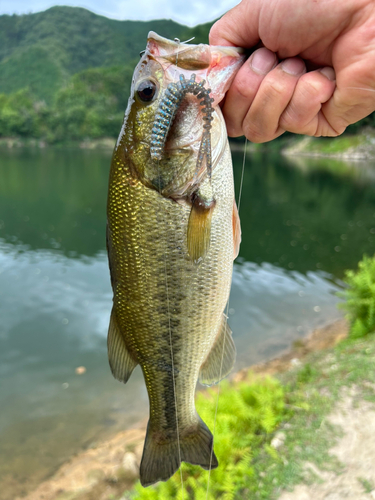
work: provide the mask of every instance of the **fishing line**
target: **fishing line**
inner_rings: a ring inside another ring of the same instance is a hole
[[[171,323],[170,311],[169,294],[168,282],[167,265],[167,241],[166,241],[164,253],[164,268],[165,280],[166,294],[167,306],[168,324],[169,336],[171,359],[171,369],[173,385],[176,420],[176,428],[177,438],[178,450],[180,465],[181,486],[182,496],[182,500],[184,499],[183,483],[183,479],[181,465],[182,465],[181,458],[181,452],[179,432],[177,402],[176,387],[175,376],[174,359],[172,338]],[[159,183],[159,194],[162,195],[161,183],[160,172],[160,164],[159,160],[157,163],[157,167]],[[160,210],[159,213],[160,216]]]
[[[243,185],[244,173],[246,158],[247,138],[245,138],[244,152],[243,157],[240,184],[237,206],[238,215],[239,217],[241,199],[242,195],[242,189]],[[213,443],[214,441],[215,433],[217,417],[218,407],[220,392],[220,382],[218,385],[217,392],[216,405],[214,418],[213,433]],[[212,467],[213,446],[212,444],[210,459],[206,496],[206,500],[208,500],[210,480],[210,478]],[[221,380],[223,363],[224,356],[225,350],[225,341],[226,339],[224,335],[220,372],[219,380]],[[225,315],[228,320],[229,305],[230,301],[230,293],[228,299],[226,309],[226,313]]]
[[[239,216],[240,209],[240,205],[241,201],[243,184],[244,174],[245,165],[246,157],[246,152],[248,140],[245,138],[244,152],[242,166],[241,176],[240,183],[239,194],[238,198],[237,207],[238,214]]]
[[[183,477],[182,472],[181,447],[180,443],[177,400],[176,387],[174,364],[174,358],[172,338],[171,323],[170,311],[169,296],[168,282],[167,267],[167,240],[166,242],[164,254],[164,262],[165,280],[166,290],[167,306],[168,322],[169,336],[171,359],[171,366],[173,386],[176,420],[176,429],[177,437],[178,451],[180,466],[181,490],[182,500],[184,499]],[[159,193],[161,194],[160,162],[158,159],[157,163],[159,183]],[[178,51],[180,40],[175,38],[175,42],[177,42],[178,46],[176,54],[176,72],[177,74],[178,55]],[[176,73],[175,78],[176,80]]]

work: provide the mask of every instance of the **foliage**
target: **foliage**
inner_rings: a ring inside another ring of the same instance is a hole
[[[18,136],[25,137],[42,137],[51,142],[67,140],[81,140],[87,138],[110,137],[118,137],[129,93],[133,70],[132,66],[116,67],[106,68],[94,68],[82,71],[71,78],[67,86],[57,92],[53,104],[49,105],[38,99],[29,90],[24,89],[8,95],[0,93],[0,137]]]
[[[105,136],[110,137],[116,137],[119,133],[129,92],[133,70],[133,67],[120,67],[89,69],[73,76],[68,86],[57,93],[50,119],[50,133],[52,141],[59,141],[67,139],[97,138]]]
[[[266,452],[277,457],[277,453],[275,449],[269,446],[270,436],[287,413],[285,406],[285,391],[278,381],[272,378],[266,378],[242,382],[236,385],[236,390],[227,382],[222,383],[220,390],[220,395],[215,428],[215,452],[219,461],[219,467],[211,472],[208,499],[232,500],[236,493],[240,492],[245,488],[256,488],[256,482],[253,461],[260,449],[264,448]],[[208,473],[199,467],[185,464],[182,468],[185,494],[184,499],[206,499]],[[181,479],[179,471],[170,480],[164,483],[160,483],[155,487],[145,489],[140,486],[136,487],[137,499],[146,500],[181,498]],[[197,409],[200,415],[210,428],[214,429],[214,418],[217,395],[216,389],[211,389],[207,400],[207,395],[199,394],[197,400]]]
[[[40,13],[24,15],[0,15],[0,92],[9,93],[27,87],[37,98],[52,102],[54,95],[58,89],[64,87],[71,76],[89,68],[120,66],[128,66],[131,61],[139,57],[139,52],[144,49],[148,32],[152,30],[168,38],[178,37],[184,40],[194,35],[194,30],[170,20],[159,20],[146,22],[136,21],[118,21],[97,15],[85,9],[62,6],[57,6]],[[208,37],[209,24],[198,27],[198,41],[207,41]]]
[[[362,261],[359,262],[357,271],[347,270],[345,282],[350,286],[345,292],[341,293],[347,300],[341,306],[347,310],[350,323],[350,336],[353,338],[359,338],[375,331],[375,257],[364,256]]]
[[[0,137],[12,136],[42,138],[50,142],[105,137],[118,137],[129,94],[132,73],[139,58],[139,52],[144,48],[148,32],[153,30],[168,38],[180,37],[182,41],[196,35],[196,42],[207,42],[210,24],[204,24],[192,29],[169,20],[160,20],[147,22],[110,20],[81,8],[63,7],[54,7],[44,12],[26,15],[0,16]]]
[[[0,136],[13,136],[15,135],[23,137],[40,137],[46,132],[45,125],[45,119],[48,113],[44,102],[35,100],[28,90],[24,89],[9,95],[0,94]]]
[[[327,154],[338,153],[343,153],[362,144],[365,140],[364,135],[350,135],[346,134],[342,136],[334,138],[334,140],[331,138],[313,138],[304,146],[304,150],[310,152],[315,152]]]

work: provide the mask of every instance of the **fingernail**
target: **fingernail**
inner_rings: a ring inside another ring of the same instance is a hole
[[[331,81],[335,81],[336,79],[335,72],[333,68],[331,67],[325,67],[319,70],[319,71]]]
[[[252,54],[250,63],[253,70],[257,73],[263,75],[267,74],[276,64],[276,55],[271,51],[265,48],[260,48]]]
[[[285,60],[281,63],[281,67],[283,71],[289,74],[294,76],[302,74],[305,70],[305,66],[304,62],[300,59],[296,58],[290,58]]]

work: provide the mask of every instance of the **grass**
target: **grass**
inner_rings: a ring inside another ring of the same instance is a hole
[[[372,483],[366,479],[364,478],[359,477],[358,480],[362,486],[365,493],[369,494],[370,493],[374,490],[374,487]]]
[[[346,271],[345,281],[349,287],[341,294],[346,300],[342,303],[341,308],[347,310],[347,317],[350,323],[350,335],[356,339],[375,332],[375,258],[364,255],[363,259],[359,262],[357,270],[350,270]]]
[[[343,135],[343,136],[332,138],[312,138],[308,141],[305,141],[304,148],[303,147],[304,152],[308,152],[324,154],[332,154],[343,153],[352,148],[355,148],[364,143],[366,139],[364,135]]]

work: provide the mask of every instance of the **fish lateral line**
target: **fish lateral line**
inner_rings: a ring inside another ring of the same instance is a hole
[[[198,172],[206,157],[206,166],[208,177],[211,178],[212,168],[211,141],[211,123],[213,119],[213,111],[212,103],[214,100],[210,95],[211,89],[206,89],[204,86],[206,82],[202,79],[199,84],[195,81],[196,75],[192,74],[189,80],[186,80],[183,74],[180,74],[178,82],[173,82],[168,85],[164,93],[163,97],[157,110],[152,130],[150,151],[151,157],[154,161],[159,161],[162,159],[168,134],[183,99],[189,92],[199,99],[203,99],[198,103],[202,106],[203,118],[203,132],[197,159],[196,172]]]

